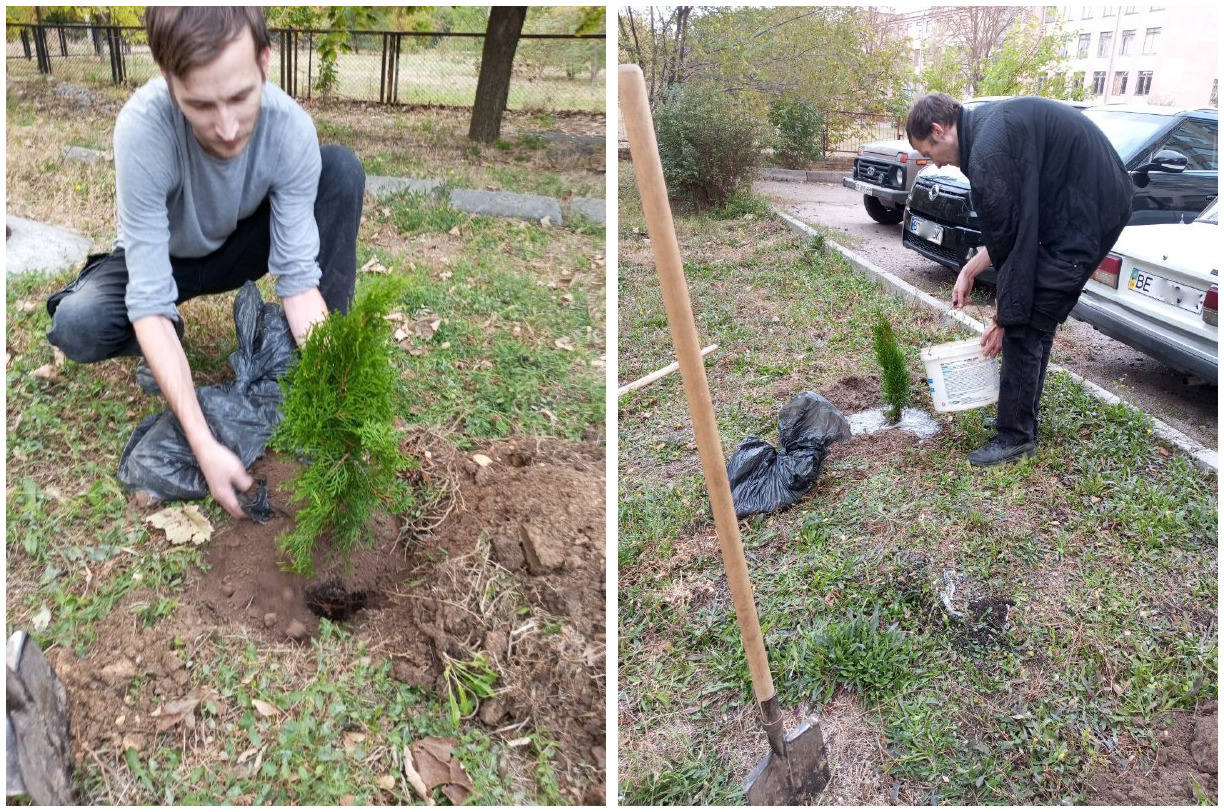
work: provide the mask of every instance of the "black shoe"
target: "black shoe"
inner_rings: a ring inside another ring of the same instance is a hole
[[[1016,445],[1003,445],[996,437],[980,448],[968,454],[968,460],[971,465],[979,467],[991,467],[1028,457],[1036,456],[1035,445],[1032,441]]]
[[[152,372],[145,359],[142,356],[135,371],[135,379],[137,384],[144,393],[153,396],[161,396],[161,391]]]

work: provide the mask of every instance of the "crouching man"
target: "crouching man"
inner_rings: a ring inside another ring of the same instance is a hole
[[[348,311],[355,285],[357,239],[366,175],[353,152],[338,146],[320,147],[312,119],[292,98],[266,80],[272,51],[262,11],[254,7],[149,7],[145,16],[150,50],[162,73],[133,94],[118,116],[114,133],[118,235],[111,254],[91,256],[77,279],[47,301],[52,323],[47,339],[73,361],[89,363],[122,356],[143,355],[137,379],[149,373],[177,418],[215,499],[234,517],[243,517],[237,495],[254,483],[237,456],[216,440],[202,414],[181,340],[183,325],[176,305],[201,295],[231,291],[270,272],[294,337],[300,346],[312,325],[325,319],[329,310]]]

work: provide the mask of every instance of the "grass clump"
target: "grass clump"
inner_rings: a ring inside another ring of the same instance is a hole
[[[396,374],[390,358],[390,323],[385,319],[398,287],[388,279],[381,279],[362,288],[348,314],[334,313],[313,328],[303,347],[300,360],[284,379],[283,417],[270,443],[281,451],[293,451],[305,457],[310,465],[293,480],[294,498],[306,503],[296,517],[296,528],[278,540],[290,570],[310,575],[315,541],[330,530],[337,551],[348,554],[359,539],[376,506],[390,497],[396,474],[405,464],[393,423]]]
[[[891,324],[882,312],[877,312],[872,331],[875,356],[882,369],[882,384],[885,402],[888,406],[887,418],[894,423],[899,419],[902,411],[910,402],[911,388],[905,356],[894,335]]]

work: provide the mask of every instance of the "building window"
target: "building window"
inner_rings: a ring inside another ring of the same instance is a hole
[[[1113,32],[1102,32],[1099,39],[1097,57],[1109,57],[1112,44]]]
[[[1087,58],[1090,44],[1091,34],[1081,34],[1079,38],[1077,57],[1081,59]]]
[[[1106,73],[1103,71],[1097,71],[1093,73],[1093,86],[1092,95],[1103,95],[1105,89]]]
[[[1156,54],[1157,41],[1162,28],[1156,28],[1150,28],[1146,29],[1145,39],[1143,49],[1144,54]]]
[[[1129,55],[1132,51],[1134,36],[1135,38],[1135,30],[1123,30],[1120,46],[1119,55]]]
[[[1151,6],[1148,11],[1162,11],[1166,7],[1160,6]],[[1135,13],[1135,7],[1127,7],[1126,13],[1129,14]]]
[[[1129,72],[1120,71],[1115,72],[1112,91],[1112,95],[1119,96],[1126,94],[1127,84]]]
[[[1114,12],[1114,7],[1107,6],[1103,8],[1102,17],[1106,17],[1113,16]]]
[[[1147,96],[1150,91],[1153,73],[1152,71],[1140,71],[1138,74],[1138,79],[1135,94],[1137,96]]]
[[[1092,7],[1084,6],[1081,12],[1081,19],[1091,19],[1092,15]]]

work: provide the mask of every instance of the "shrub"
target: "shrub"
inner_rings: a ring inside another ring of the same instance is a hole
[[[759,162],[757,143],[760,129],[742,103],[723,91],[703,85],[683,85],[667,90],[654,115],[660,157],[666,182],[671,196],[691,202],[697,210],[720,209],[735,192],[748,185]]]
[[[889,322],[882,312],[877,312],[876,319],[873,329],[873,344],[877,360],[882,369],[882,385],[885,403],[890,407],[887,417],[890,421],[895,422],[900,418],[901,410],[909,404],[911,391],[910,387],[909,372],[904,353],[896,340]]]
[[[397,471],[406,464],[394,426],[393,395],[397,376],[391,362],[391,324],[384,318],[399,288],[390,278],[381,278],[363,287],[348,314],[334,313],[312,329],[302,349],[301,358],[281,383],[284,390],[283,417],[270,442],[274,448],[303,455],[309,465],[293,479],[294,499],[305,504],[296,516],[296,528],[278,540],[291,570],[310,575],[315,541],[330,530],[336,551],[349,555],[378,504],[391,499]]]
[[[810,105],[800,100],[790,99],[776,99],[771,102],[768,119],[775,132],[775,161],[784,167],[795,169],[803,168],[823,157],[820,136],[823,122],[820,113]]]

